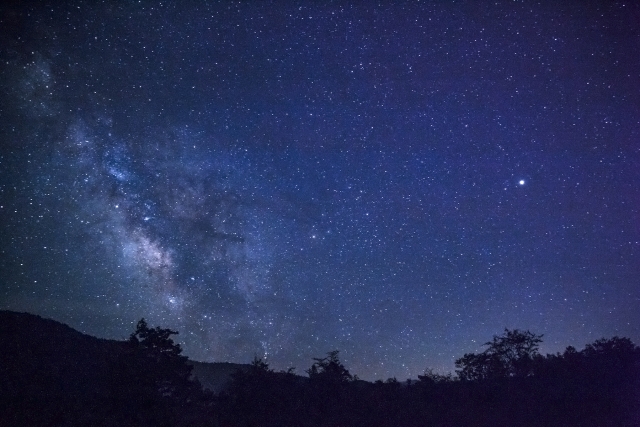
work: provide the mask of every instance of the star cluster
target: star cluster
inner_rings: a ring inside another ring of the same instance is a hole
[[[455,358],[472,351],[507,326],[545,334],[543,351],[551,352],[617,334],[640,342],[640,7],[622,2],[595,2],[586,7],[554,2],[461,2],[393,5],[389,2],[346,5],[311,2],[220,2],[213,5],[124,1],[98,5],[80,1],[49,5],[1,6],[0,217],[2,224],[0,307],[37,313],[65,322],[86,333],[120,340],[129,334],[138,318],[177,330],[186,354],[194,360],[248,362],[256,354],[280,370],[294,365],[301,373],[314,358],[336,348],[348,369],[365,379],[415,377],[427,367],[450,372]]]

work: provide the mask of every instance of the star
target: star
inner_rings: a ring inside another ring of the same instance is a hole
[[[478,15],[454,2],[411,3],[356,2],[349,8],[308,2],[299,10],[279,1],[272,4],[205,2],[196,8],[126,2],[116,9],[97,2],[83,9],[57,1],[46,7],[14,2],[12,16],[28,16],[20,26],[0,26],[0,39],[12,47],[2,59],[0,145],[0,269],[0,307],[52,317],[100,337],[127,336],[124,326],[145,317],[150,323],[180,331],[186,356],[199,361],[247,362],[266,348],[274,368],[307,367],[310,360],[336,348],[349,358],[350,370],[365,379],[415,377],[429,367],[451,372],[454,360],[507,327],[525,329],[554,338],[545,351],[553,352],[613,333],[639,340],[640,236],[636,206],[639,154],[635,140],[640,92],[633,89],[637,66],[630,34],[637,33],[637,2],[612,2],[607,7],[564,10],[558,3],[484,2]],[[96,293],[120,304],[96,304]],[[69,22],[87,22],[69,32]]]

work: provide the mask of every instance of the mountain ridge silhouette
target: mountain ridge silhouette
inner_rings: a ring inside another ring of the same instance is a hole
[[[39,395],[46,392],[55,393],[86,393],[93,394],[106,388],[108,357],[123,351],[126,341],[99,338],[80,332],[61,322],[30,313],[0,310],[0,374],[3,378],[0,393],[15,393],[22,390],[27,395],[34,394]],[[199,380],[203,387],[217,393],[223,390],[230,379],[232,373],[239,369],[246,369],[250,365],[226,362],[205,362],[188,360],[193,367],[192,375]]]

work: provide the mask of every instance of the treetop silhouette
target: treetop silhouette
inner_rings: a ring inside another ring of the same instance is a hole
[[[306,371],[310,379],[329,383],[340,384],[349,382],[354,380],[354,376],[350,373],[340,361],[338,356],[339,352],[338,350],[327,352],[327,356],[323,358],[313,358],[314,362],[310,369]]]
[[[538,349],[544,335],[537,335],[529,331],[511,330],[505,328],[504,334],[499,336],[494,335],[493,340],[484,344],[488,348],[479,354],[468,353],[455,362],[459,379],[473,381],[493,378],[524,377],[531,375],[533,371],[533,361],[539,354]]]

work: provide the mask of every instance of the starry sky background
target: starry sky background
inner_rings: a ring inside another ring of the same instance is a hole
[[[640,342],[640,6],[634,2],[442,2],[406,4],[359,2],[349,6],[322,2],[179,2],[79,2],[2,6],[0,28],[0,223],[0,308],[31,312],[59,320],[85,333],[108,338],[125,339],[142,316],[152,324],[177,329],[186,354],[194,360],[248,362],[257,354],[279,370],[294,365],[301,374],[315,358],[337,348],[346,367],[364,379],[417,377],[426,367],[448,373],[457,357],[476,350],[507,326],[544,334],[543,354],[617,335]]]

